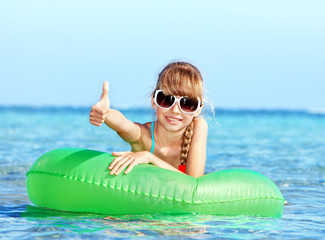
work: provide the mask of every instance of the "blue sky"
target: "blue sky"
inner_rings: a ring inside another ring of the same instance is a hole
[[[101,94],[102,82],[107,79],[110,83],[110,99],[113,106],[126,107],[151,106],[148,96],[154,87],[159,71],[169,62],[175,60],[188,60],[200,69],[204,77],[207,99],[217,107],[228,108],[264,108],[305,109],[325,107],[325,1],[320,0],[264,1],[257,0],[239,1],[230,0],[216,1],[165,0],[161,1],[115,1],[101,0],[91,1],[47,0],[0,0],[0,105],[55,105],[90,106],[98,100]]]

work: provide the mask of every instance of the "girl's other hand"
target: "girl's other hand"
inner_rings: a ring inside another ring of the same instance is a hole
[[[110,173],[112,176],[113,174],[118,175],[124,169],[128,166],[128,167],[124,173],[126,174],[130,172],[133,168],[135,166],[139,164],[150,163],[149,159],[151,153],[146,151],[141,151],[139,152],[113,152],[112,155],[118,157],[113,160],[113,161],[108,168],[109,169],[111,170]]]
[[[96,104],[92,106],[89,118],[90,123],[96,126],[101,126],[104,122],[108,114],[110,107],[110,102],[108,98],[109,85],[107,81],[106,80],[103,84],[103,89],[102,94],[100,100]]]

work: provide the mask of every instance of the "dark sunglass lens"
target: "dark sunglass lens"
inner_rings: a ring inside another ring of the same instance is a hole
[[[198,106],[199,102],[198,104],[198,99],[193,98],[189,98],[185,97],[181,99],[180,104],[181,107],[183,111],[188,112],[193,112],[197,110]]]
[[[163,92],[159,92],[157,95],[157,96],[156,100],[158,105],[162,107],[167,108],[173,105],[173,104],[175,100],[174,96],[168,95],[164,95]]]

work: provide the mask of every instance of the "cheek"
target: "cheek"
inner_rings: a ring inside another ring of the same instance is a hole
[[[157,107],[156,110],[156,114],[159,115],[165,114],[169,112],[170,110],[171,109],[166,109],[159,107]]]
[[[161,112],[161,108],[156,106],[156,110],[155,108],[156,112],[157,117],[159,115],[161,115],[162,111]]]
[[[166,110],[159,107],[157,107],[156,110],[156,118],[159,119],[163,118],[166,111]]]
[[[186,122],[186,125],[189,125],[192,121],[194,117],[193,115],[187,115],[183,116],[183,120],[185,124]]]

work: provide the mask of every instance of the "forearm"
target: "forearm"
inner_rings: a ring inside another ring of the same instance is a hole
[[[109,109],[109,110],[105,119],[104,122],[107,126],[114,130],[118,133],[122,133],[127,131],[128,125],[132,123],[130,120],[126,119],[124,115],[120,112],[117,110],[113,109]]]

